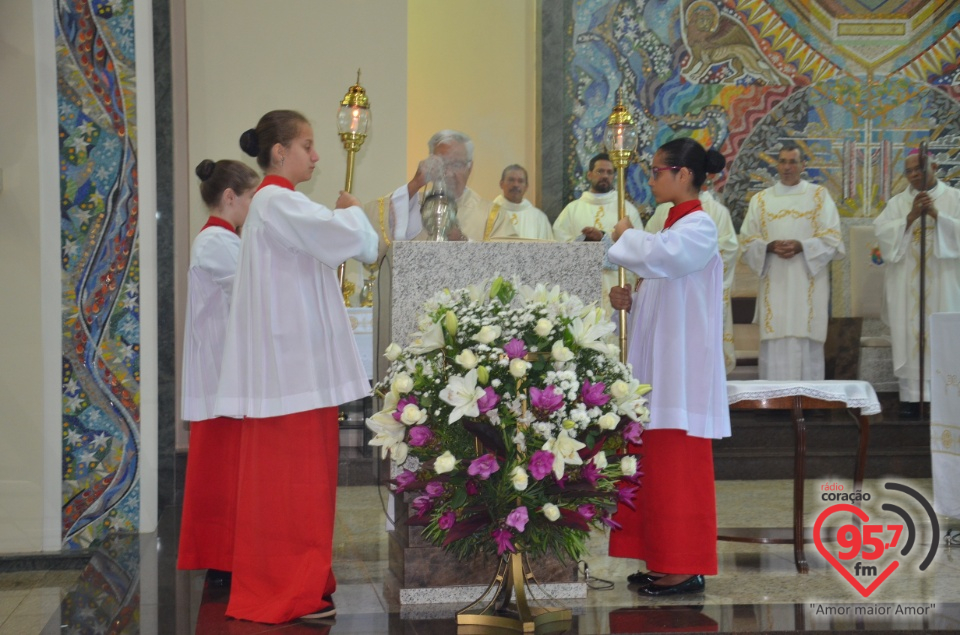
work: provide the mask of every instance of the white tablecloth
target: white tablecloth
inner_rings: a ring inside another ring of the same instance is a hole
[[[930,324],[931,375],[930,379],[932,476],[935,509],[940,513],[955,518],[960,518],[960,313],[936,313],[931,316]]]
[[[732,404],[742,401],[761,400],[792,396],[803,396],[828,401],[837,401],[844,402],[848,408],[859,408],[865,416],[882,412],[878,398],[871,384],[865,381],[839,380],[809,381],[773,381],[756,380],[752,381],[728,381],[728,402]]]

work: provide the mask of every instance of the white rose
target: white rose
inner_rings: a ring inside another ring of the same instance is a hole
[[[446,451],[435,460],[434,468],[437,474],[441,474],[451,472],[454,468],[457,462],[457,460],[450,451]]]
[[[470,370],[476,367],[479,361],[476,355],[470,349],[466,349],[454,358],[456,363],[457,363],[466,370]]]
[[[551,352],[552,359],[558,362],[566,362],[571,360],[574,356],[573,352],[570,349],[563,345],[563,342],[558,340],[554,343]]]
[[[401,414],[401,422],[406,425],[410,426],[422,423],[426,421],[427,415],[426,411],[419,409],[415,404],[407,404],[404,408]]]
[[[613,430],[618,424],[620,419],[612,413],[606,413],[597,420],[598,427],[603,430]]]
[[[516,378],[521,378],[526,375],[528,366],[529,363],[521,359],[517,358],[510,361],[509,371],[512,376]]]
[[[528,485],[528,475],[526,471],[523,467],[518,466],[513,469],[511,476],[511,482],[514,488],[518,491],[524,491]]]
[[[637,460],[635,456],[624,456],[620,462],[621,471],[624,476],[631,476],[635,474],[637,470]]]
[[[605,452],[598,452],[593,458],[592,462],[593,462],[597,469],[602,470],[608,466],[608,463]]]
[[[625,398],[629,392],[629,387],[627,383],[622,380],[616,380],[610,387],[610,394],[617,400],[621,400]]]
[[[392,362],[396,360],[400,355],[402,351],[401,347],[395,343],[391,343],[385,350],[384,354],[387,359]]]
[[[557,521],[560,517],[560,513],[559,508],[555,505],[551,503],[545,503],[543,506],[542,511],[546,518],[551,521]]]
[[[412,378],[407,373],[399,373],[395,376],[390,389],[400,395],[410,392],[413,388],[414,383]]]
[[[396,465],[401,465],[406,461],[408,453],[408,445],[404,442],[400,442],[390,448],[390,454],[391,458]]]
[[[536,334],[541,337],[545,337],[552,331],[553,327],[553,323],[545,318],[540,318],[536,324],[534,329]]]
[[[478,333],[471,338],[483,344],[489,344],[499,337],[501,333],[501,326],[483,326]]]

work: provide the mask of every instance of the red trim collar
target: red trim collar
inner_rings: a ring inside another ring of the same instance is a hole
[[[692,213],[703,209],[699,199],[694,199],[689,201],[676,205],[669,210],[668,217],[664,225],[664,229],[668,228],[685,216]]]
[[[212,227],[219,227],[227,229],[234,233],[238,233],[236,228],[228,221],[222,218],[214,216],[209,216],[207,221],[201,229],[201,232],[206,229]]]
[[[257,188],[257,192],[269,185],[274,185],[288,189],[294,190],[294,186],[292,182],[285,178],[274,174],[267,174],[264,178],[260,185]]]

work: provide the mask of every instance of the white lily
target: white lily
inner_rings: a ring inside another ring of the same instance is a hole
[[[393,418],[391,411],[384,410],[377,413],[366,420],[366,426],[374,433],[374,437],[369,441],[369,445],[382,447],[381,458],[386,458],[389,451],[395,463],[401,464],[405,459],[407,451],[406,445],[403,441],[406,433],[406,426]],[[403,460],[398,457],[402,452]],[[398,449],[400,445],[404,446]]]
[[[472,417],[479,416],[478,400],[485,396],[485,391],[477,386],[477,369],[472,369],[464,376],[455,376],[451,377],[447,386],[440,391],[440,398],[446,403],[454,407],[449,416],[448,423],[453,423],[465,416]]]
[[[444,347],[444,337],[442,328],[439,323],[431,323],[430,326],[421,332],[415,333],[413,342],[409,345],[407,350],[412,353],[418,355],[427,353]]]
[[[565,469],[564,465],[582,465],[582,460],[577,451],[587,446],[585,444],[569,436],[565,429],[561,429],[556,438],[550,439],[543,445],[543,449],[554,454],[553,472],[558,480],[562,478]]]
[[[616,327],[612,321],[604,318],[602,308],[592,308],[585,311],[582,317],[575,318],[569,326],[570,332],[577,344],[582,347],[605,352],[608,347],[605,342],[600,341],[603,337],[614,331]]]

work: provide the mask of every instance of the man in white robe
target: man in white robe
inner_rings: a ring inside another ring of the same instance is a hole
[[[919,377],[919,324],[921,215],[925,215],[925,319],[935,312],[960,312],[960,190],[946,185],[935,177],[936,164],[926,171],[920,167],[920,155],[914,151],[905,159],[905,174],[910,184],[906,190],[892,197],[873,223],[884,262],[886,320],[891,329],[891,337],[894,372],[899,381],[900,400],[904,406],[904,415],[914,414],[919,407],[920,392]],[[928,320],[924,354],[924,389],[925,401],[930,398],[930,365],[931,355]]]
[[[823,347],[827,333],[830,293],[829,262],[845,257],[838,211],[826,188],[800,179],[805,166],[802,150],[795,143],[785,142],[778,154],[779,183],[754,195],[739,234],[743,260],[759,277],[756,314],[754,320],[760,327],[759,378],[768,380],[815,381],[824,379],[825,371]]]
[[[723,287],[724,320],[723,331],[723,345],[725,368],[727,375],[736,367],[736,357],[734,341],[731,302],[731,291],[735,274],[736,262],[739,255],[739,244],[729,210],[712,195],[708,189],[704,189],[699,196],[703,208],[717,226],[719,249],[724,268]],[[654,233],[662,231],[672,204],[666,203],[657,207],[654,214],[645,225],[645,232]]]
[[[590,189],[565,207],[555,221],[553,227],[554,237],[559,242],[590,241],[601,241],[605,234],[611,233],[618,220],[618,194],[614,187],[615,169],[607,154],[602,152],[591,159],[587,179],[590,184]],[[610,289],[619,284],[618,269],[615,265],[604,266],[602,295],[604,308],[610,311],[609,294]],[[643,229],[643,222],[636,207],[631,202],[625,201],[626,215],[636,229]],[[633,273],[627,272],[627,285],[634,284],[636,277]]]
[[[503,193],[494,199],[494,205],[498,205],[513,227],[519,238],[549,241],[554,240],[553,230],[549,220],[545,213],[533,205],[524,196],[528,188],[528,175],[526,169],[517,164],[512,164],[504,169],[499,185]]]
[[[428,142],[429,156],[419,164],[417,172],[409,182],[388,195],[364,205],[364,209],[372,225],[381,234],[380,253],[381,257],[392,240],[428,239],[420,217],[421,198],[418,193],[427,183],[443,175],[457,202],[457,218],[459,229],[450,239],[480,241],[516,237],[516,232],[498,205],[482,198],[467,186],[473,163],[474,144],[467,134],[452,130],[442,130],[432,136]]]

